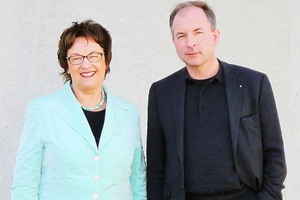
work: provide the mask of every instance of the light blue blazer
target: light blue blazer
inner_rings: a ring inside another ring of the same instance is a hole
[[[13,186],[11,190],[12,200],[88,200],[92,199],[107,200],[135,200],[146,199],[145,166],[145,160],[142,147],[139,116],[137,108],[131,104],[113,95],[104,87],[107,97],[106,113],[105,120],[98,148],[87,120],[79,104],[70,87],[71,83],[67,82],[61,91],[37,98],[30,103],[26,111],[14,173]]]

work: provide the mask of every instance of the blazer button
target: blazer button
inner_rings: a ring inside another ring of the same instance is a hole
[[[100,157],[99,156],[95,156],[94,159],[95,161],[99,161],[100,159]]]
[[[99,179],[99,175],[94,175],[93,178],[94,180],[98,180]]]
[[[181,190],[184,190],[184,186],[181,186]]]
[[[93,196],[94,200],[95,199],[99,198],[99,194],[98,193],[94,193]]]

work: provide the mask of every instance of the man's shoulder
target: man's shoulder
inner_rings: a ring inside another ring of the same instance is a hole
[[[169,84],[175,80],[179,78],[184,78],[185,76],[186,71],[187,71],[186,67],[184,67],[179,70],[171,74],[166,77],[159,80],[153,83],[153,84],[158,85],[164,85]]]
[[[254,77],[261,77],[266,75],[264,73],[247,67],[235,64],[228,63],[223,61],[220,61],[221,65],[222,64],[224,71],[224,72],[226,75],[237,76]]]

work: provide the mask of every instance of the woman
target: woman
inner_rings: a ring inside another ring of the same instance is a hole
[[[99,24],[91,20],[87,20],[80,23],[74,22],[72,26],[63,31],[59,41],[58,58],[60,64],[64,71],[63,75],[66,82],[62,90],[55,93],[37,98],[30,103],[26,112],[14,174],[13,187],[11,191],[13,200],[50,200],[81,200],[96,199],[111,200],[116,199],[129,200],[146,199],[145,176],[145,163],[141,140],[139,116],[138,111],[135,106],[111,94],[103,84],[112,57],[111,48],[111,38],[109,32]]]

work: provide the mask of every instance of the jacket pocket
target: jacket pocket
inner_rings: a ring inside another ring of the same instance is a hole
[[[240,127],[238,135],[236,158],[237,170],[241,181],[254,190],[258,190],[261,185],[262,178],[263,174],[262,175],[263,163],[263,152],[262,135],[261,131],[259,114],[257,113],[247,117],[242,118],[240,122]]]
[[[262,139],[260,123],[259,115],[258,113],[254,114],[254,115],[242,118],[241,123],[239,135],[239,140],[240,138],[244,147],[248,147],[248,150],[252,150],[261,149],[262,145]]]
[[[256,113],[256,114],[250,116],[244,117],[241,119],[243,125],[247,126],[258,122],[259,120],[259,116],[258,114],[260,113]]]
[[[251,116],[242,118],[241,121],[238,139],[238,146],[242,151],[245,150],[243,153],[251,157],[255,157],[257,156],[261,157],[262,149],[262,139],[260,123],[259,114],[257,113]]]

